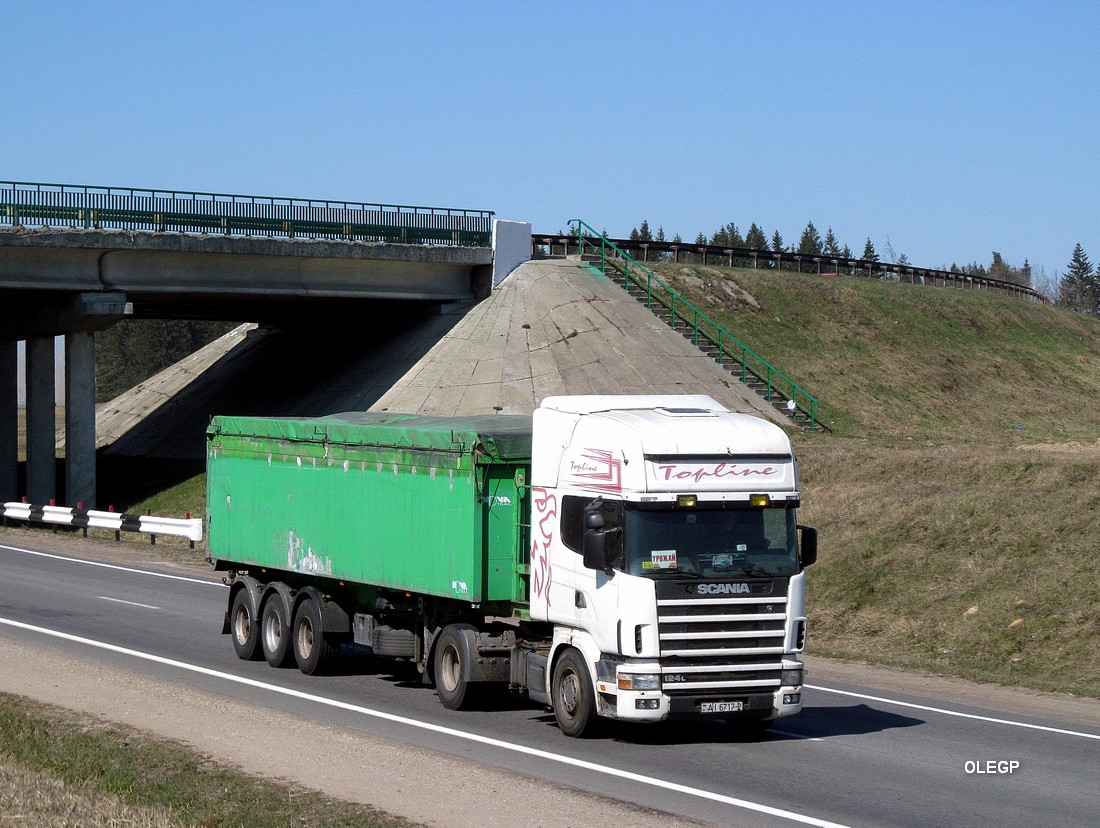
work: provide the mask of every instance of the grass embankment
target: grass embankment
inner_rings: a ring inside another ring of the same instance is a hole
[[[811,652],[880,662],[980,680],[1100,696],[1100,559],[1095,552],[1100,498],[1100,321],[996,293],[916,286],[851,277],[826,277],[724,268],[657,265],[658,274],[822,401],[821,416],[834,433],[797,437],[805,520],[821,530],[821,560],[810,572]]]
[[[408,828],[412,823],[382,815],[369,808],[336,801],[322,795],[245,775],[208,761],[181,746],[120,727],[110,727],[61,711],[0,693],[0,825],[67,826],[80,825],[161,827],[233,825],[240,828],[301,825],[366,828]]]

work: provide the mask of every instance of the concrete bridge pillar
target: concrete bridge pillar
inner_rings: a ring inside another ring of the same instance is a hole
[[[41,506],[58,499],[56,454],[55,335],[65,334],[65,480],[64,505],[94,508],[96,487],[95,364],[94,331],[104,329],[133,311],[124,294],[111,292],[38,296],[0,314],[0,498],[14,500],[25,494],[30,503]],[[15,358],[17,341],[26,339],[26,485],[23,492],[18,491],[17,425],[18,375]]]
[[[18,388],[17,365],[17,341],[13,339],[0,339],[0,503],[18,500]]]
[[[55,449],[56,421],[54,337],[50,335],[30,338],[26,341],[26,457],[26,494],[29,502],[38,505],[47,504],[56,497],[56,464]]]
[[[65,415],[66,435],[65,458],[65,503],[70,506],[82,505],[86,508],[94,508],[96,491],[95,354],[94,332],[89,331],[75,331],[65,335]]]

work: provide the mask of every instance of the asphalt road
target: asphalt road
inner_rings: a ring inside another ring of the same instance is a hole
[[[1034,717],[974,702],[966,706],[877,687],[815,681],[809,685],[804,713],[778,723],[769,735],[746,741],[721,723],[680,722],[648,727],[609,726],[594,740],[564,738],[546,711],[503,697],[481,711],[446,711],[414,671],[347,651],[339,674],[318,678],[237,659],[228,636],[219,635],[228,590],[217,580],[107,565],[0,544],[0,636],[26,644],[97,660],[173,683],[516,772],[715,825],[787,826],[800,824],[870,826],[1096,826],[1100,798],[1100,725]]]

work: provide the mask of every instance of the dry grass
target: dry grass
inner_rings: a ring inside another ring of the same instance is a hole
[[[1100,462],[1070,454],[969,445],[872,446],[842,438],[820,447],[803,446],[801,467],[806,485],[804,519],[819,526],[825,544],[821,562],[810,574],[815,649],[820,652],[879,661],[982,680],[1100,696],[1100,561],[1093,552],[1096,518],[1100,503]]]
[[[70,785],[46,771],[31,771],[0,758],[0,828],[70,828],[77,825],[93,828],[177,828],[188,824],[163,808],[134,806],[113,795],[100,792],[87,785]]]
[[[373,809],[248,775],[216,763],[186,747],[126,727],[109,725],[94,718],[0,693],[0,826],[221,826],[245,828],[302,825],[354,828],[410,828],[414,824]]]

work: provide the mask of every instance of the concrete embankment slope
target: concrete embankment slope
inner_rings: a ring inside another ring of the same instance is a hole
[[[532,412],[543,397],[560,394],[709,394],[732,410],[757,414],[781,423],[781,415],[605,277],[578,262],[543,259],[523,264],[481,304],[454,306],[441,314],[419,318],[365,320],[361,330],[237,330],[102,407],[96,431],[107,455],[202,458],[204,428],[212,414],[263,414],[273,416],[317,416],[355,409],[443,415]]]
[[[605,277],[580,264],[564,260],[530,261],[519,268],[484,302],[471,310],[456,326],[371,407],[375,410],[410,411],[426,414],[459,415],[493,412],[530,413],[545,396],[564,394],[710,394],[732,410],[759,414],[781,422],[776,411]]]

